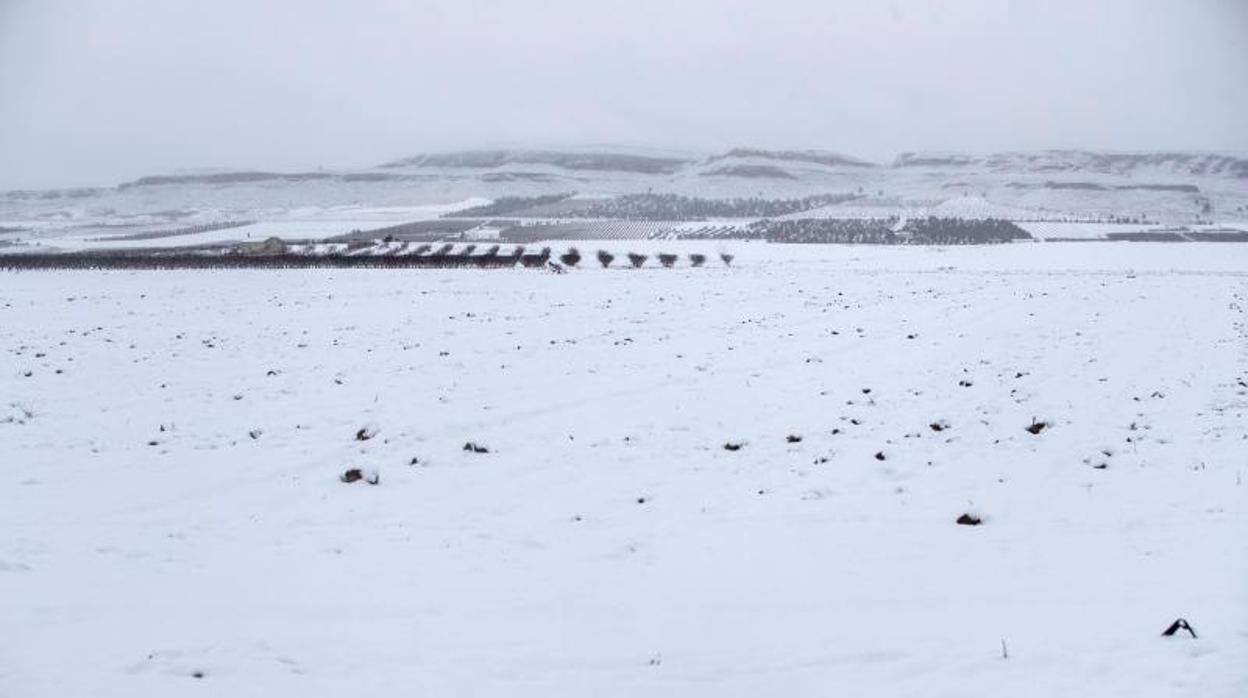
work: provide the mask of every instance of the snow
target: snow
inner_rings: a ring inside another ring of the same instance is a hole
[[[116,239],[148,231],[154,227],[105,229],[97,227],[85,228],[78,222],[72,227],[43,227],[34,231],[24,231],[19,236],[28,247],[50,247],[61,250],[139,249],[186,247],[247,241],[260,241],[274,236],[286,239],[321,239],[343,235],[356,231],[369,231],[409,222],[433,219],[469,207],[490,203],[489,199],[474,197],[451,203],[410,206],[339,206],[325,207],[311,206],[279,211],[247,211],[241,218],[258,218],[257,222],[242,226],[190,234],[130,240]],[[185,223],[164,223],[153,228],[162,230],[172,230],[194,224],[198,220]],[[220,211],[199,217],[222,218]]]
[[[1165,229],[1166,225],[1152,224],[1108,223],[1092,222],[1021,222],[1016,224],[1037,239],[1042,240],[1103,240],[1111,233],[1134,233]]]
[[[35,239],[30,241],[35,246],[49,246],[59,250],[143,249],[184,247],[235,242],[255,237],[261,241],[265,238],[256,236],[257,232],[255,225],[243,226],[197,233],[145,239],[116,239],[136,232],[132,230],[119,231],[116,236],[101,235],[98,229],[85,234],[80,233],[57,236],[49,240]]]
[[[964,195],[946,199],[931,201],[888,199],[865,197],[779,217],[783,219],[828,218],[881,219],[898,217],[913,218],[936,217],[976,219],[998,218],[1012,220],[1045,218],[1052,215],[1036,209],[1013,207],[991,202],[981,196]]]
[[[946,200],[931,208],[928,215],[939,217],[951,217],[975,219],[995,218],[1004,219],[1017,219],[1035,217],[1041,214],[1033,210],[1005,206],[991,202],[980,196],[971,196],[967,195]]]
[[[592,244],[580,243],[584,268],[560,275],[520,270],[120,272],[7,273],[0,302],[0,578],[0,696],[257,696],[426,695],[779,696],[1233,696],[1248,693],[1248,557],[1244,554],[1248,246],[1085,243],[913,249],[724,242],[733,268],[599,269]],[[607,241],[620,266],[628,249],[716,252],[718,242]],[[1200,638],[1159,637],[1177,616],[1189,619]],[[377,485],[338,479],[350,467],[379,476]],[[953,523],[966,512],[984,517],[981,527]],[[1034,418],[1053,424],[1036,436],[1024,430]]]

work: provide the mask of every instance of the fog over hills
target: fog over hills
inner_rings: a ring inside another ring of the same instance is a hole
[[[750,163],[771,168],[777,177],[792,178],[810,170],[886,173],[890,170],[922,168],[954,175],[974,169],[1002,174],[1021,173],[1112,175],[1122,176],[1217,177],[1248,180],[1248,158],[1212,153],[1170,152],[1125,153],[1083,150],[1049,150],[1034,152],[1006,152],[980,155],[940,152],[904,152],[888,163],[878,163],[840,153],[817,150],[769,150],[741,147],[699,157],[664,157],[621,149],[588,151],[574,150],[487,149],[426,153],[405,157],[360,170],[323,170],[304,172],[257,171],[222,168],[185,171],[141,177],[118,185],[118,189],[151,186],[187,184],[227,185],[266,182],[342,181],[353,182],[415,181],[440,176],[451,178],[467,173],[518,172],[529,169],[550,175],[561,173],[574,178],[603,173],[624,173],[656,177],[714,172],[727,176],[758,176],[730,169]],[[98,187],[40,191],[79,192],[106,191]],[[33,190],[14,190],[6,194],[25,194]]]

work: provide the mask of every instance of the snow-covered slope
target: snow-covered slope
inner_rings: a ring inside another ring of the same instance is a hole
[[[904,154],[888,165],[878,165],[830,151],[738,149],[716,154],[614,150],[487,150],[416,155],[360,171],[283,173],[246,171],[198,171],[146,177],[113,188],[0,193],[0,220],[32,223],[53,221],[68,224],[127,223],[136,217],[261,219],[279,217],[290,210],[314,207],[393,207],[444,204],[475,197],[488,199],[573,192],[592,197],[651,192],[710,198],[756,197],[777,199],[826,194],[853,194],[893,208],[892,216],[977,196],[985,203],[977,208],[989,211],[1019,211],[1040,219],[1141,217],[1170,224],[1243,219],[1248,213],[1248,160],[1224,155],[1173,153],[1127,154],[1080,151],[1052,151],[977,156],[954,154]]]
[[[902,153],[893,163],[894,167],[985,167],[1004,172],[1012,172],[1136,175],[1220,176],[1242,179],[1248,178],[1248,158],[1206,153],[1164,152],[1141,153],[1074,150],[1048,150],[1033,153],[1011,152],[980,156],[951,153]]]

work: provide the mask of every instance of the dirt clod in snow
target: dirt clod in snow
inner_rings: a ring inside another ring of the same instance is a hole
[[[804,438],[800,435],[794,434],[790,434],[786,436],[786,443],[800,443]]]
[[[1025,430],[1034,435],[1038,435],[1048,428],[1050,424],[1044,421],[1036,421],[1033,417],[1033,422]]]
[[[956,523],[960,525],[977,526],[982,524],[982,519],[976,515],[964,513],[956,519]]]
[[[729,451],[733,452],[738,451],[743,447],[744,443],[732,442],[727,442],[723,445],[723,449]]]
[[[375,485],[379,484],[380,478],[379,473],[375,470],[371,470],[367,473],[361,469],[357,468],[351,468],[342,473],[339,479],[343,482],[349,484],[362,480],[371,485]]]
[[[354,438],[358,441],[366,441],[371,439],[377,434],[377,428],[370,426],[364,426],[357,430]]]
[[[462,450],[468,452],[479,454],[485,454],[490,452],[488,448],[471,441],[465,443]]]

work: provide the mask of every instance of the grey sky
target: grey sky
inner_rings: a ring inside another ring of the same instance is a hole
[[[490,145],[614,144],[716,149],[738,145],[823,148],[883,161],[903,150],[995,150],[1058,147],[1248,151],[1248,2],[1241,0],[949,0],[943,2],[796,0],[515,0],[316,1],[0,0],[0,189],[103,185],[180,168],[233,167],[287,170],[367,166],[415,152]]]

